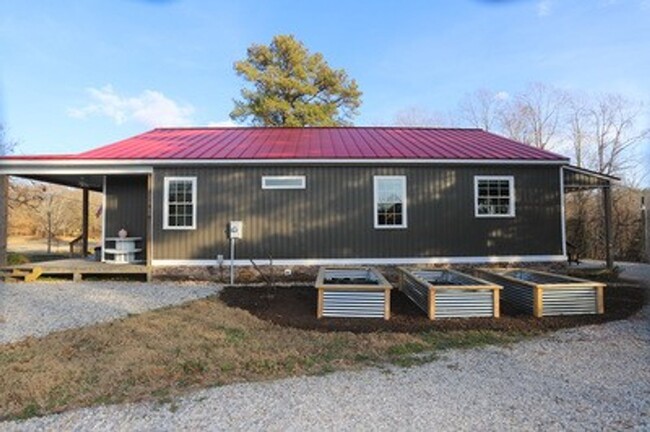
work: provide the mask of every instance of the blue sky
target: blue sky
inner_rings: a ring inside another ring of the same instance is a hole
[[[414,106],[441,112],[453,111],[465,93],[483,87],[512,94],[534,80],[569,89],[618,93],[650,103],[650,0],[532,0],[490,1],[486,0],[422,1],[245,1],[229,2],[186,0],[151,1],[123,0],[45,1],[3,0],[0,9],[0,108],[11,137],[19,141],[18,154],[76,152],[143,132],[156,124],[201,125],[225,123],[242,83],[232,70],[232,63],[242,57],[251,43],[268,43],[275,33],[292,33],[312,50],[322,52],[332,66],[345,68],[365,93],[357,124],[387,124],[397,112]]]

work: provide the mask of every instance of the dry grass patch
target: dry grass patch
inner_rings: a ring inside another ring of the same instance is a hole
[[[282,327],[259,319],[240,309],[228,307],[214,297],[85,328],[64,331],[41,338],[0,346],[0,419],[21,418],[95,404],[156,399],[164,401],[189,389],[237,382],[272,379],[296,375],[316,374],[388,361],[404,365],[412,364],[410,358],[423,351],[444,347],[508,340],[512,340],[512,335],[492,332],[460,332],[437,336],[431,333],[376,333],[356,334],[347,332],[325,333]]]

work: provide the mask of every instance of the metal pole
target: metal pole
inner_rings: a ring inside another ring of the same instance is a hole
[[[235,280],[234,271],[234,264],[235,244],[235,239],[231,237],[230,240],[230,285],[234,284],[234,278]]]

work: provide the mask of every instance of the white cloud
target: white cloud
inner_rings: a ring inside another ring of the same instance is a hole
[[[537,15],[540,17],[544,17],[550,15],[552,10],[552,1],[550,0],[539,0],[537,3],[536,7],[537,11]]]
[[[509,93],[505,91],[500,91],[495,94],[494,98],[497,100],[503,101],[509,99],[510,97]]]
[[[150,127],[163,126],[183,126],[192,124],[192,116],[195,108],[189,104],[181,104],[165,96],[162,92],[151,90],[145,90],[137,96],[128,96],[117,92],[110,84],[101,88],[91,88],[87,89],[90,101],[87,105],[79,108],[72,108],[68,110],[68,115],[75,118],[83,119],[93,116],[102,116],[110,118],[118,125],[128,122],[137,122]]]

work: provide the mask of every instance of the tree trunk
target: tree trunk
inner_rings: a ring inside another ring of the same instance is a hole
[[[8,178],[4,175],[0,175],[0,266],[5,266],[7,263],[7,209],[8,205],[7,201],[8,195]]]

